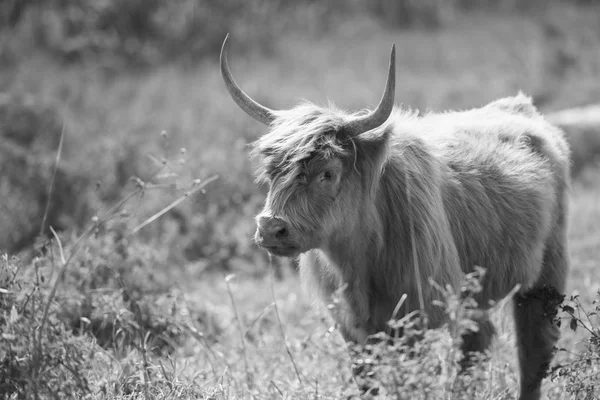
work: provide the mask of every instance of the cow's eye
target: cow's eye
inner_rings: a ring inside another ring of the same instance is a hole
[[[308,178],[306,173],[299,173],[297,177],[298,182],[302,183],[306,183]]]
[[[325,170],[321,175],[321,179],[324,181],[329,181],[333,179],[334,177],[334,175],[332,171],[330,170]]]

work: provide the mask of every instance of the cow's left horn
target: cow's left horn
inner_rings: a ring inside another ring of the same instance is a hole
[[[389,117],[393,109],[395,96],[395,44],[392,46],[390,58],[389,68],[386,85],[383,95],[376,109],[367,115],[356,119],[347,126],[353,135],[357,135],[382,125]]]
[[[228,91],[235,102],[251,117],[266,125],[270,125],[274,118],[274,114],[272,110],[259,104],[247,95],[236,83],[230,71],[227,59],[228,40],[229,36],[228,33],[222,45],[220,56],[220,63],[221,73]]]

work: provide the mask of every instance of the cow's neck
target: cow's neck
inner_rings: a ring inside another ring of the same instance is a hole
[[[378,213],[373,205],[371,210],[365,210],[355,217],[357,220],[347,221],[347,224],[341,227],[331,235],[322,250],[329,260],[334,264],[344,281],[350,283],[357,279],[361,279],[371,268],[371,264],[375,262],[379,252],[380,237],[382,233],[382,225]]]

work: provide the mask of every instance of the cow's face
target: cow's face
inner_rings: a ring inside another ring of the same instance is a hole
[[[339,220],[340,198],[346,174],[342,158],[322,153],[296,162],[286,168],[268,167],[265,171],[265,180],[269,186],[269,190],[263,211],[256,217],[257,227],[255,238],[257,244],[277,256],[293,256],[314,248],[322,247],[335,227],[334,221]]]
[[[263,211],[256,218],[257,226],[255,242],[275,255],[292,257],[314,248],[328,249],[339,238],[352,233],[365,210],[365,204],[371,204],[380,178],[381,168],[386,153],[388,129],[382,128],[354,136],[348,126],[355,118],[331,107],[321,108],[308,103],[286,111],[279,111],[270,131],[254,143],[253,154],[260,158],[258,181],[267,184],[269,189]]]
[[[228,43],[226,37],[221,52],[220,63],[223,79],[232,98],[248,115],[270,127],[270,131],[255,143],[254,153],[262,157],[260,178],[268,183],[269,190],[264,210],[257,218],[256,242],[273,254],[283,256],[293,256],[311,249],[324,246],[335,229],[342,229],[347,222],[357,218],[358,208],[356,200],[363,195],[356,190],[372,185],[369,174],[362,174],[368,185],[350,181],[352,171],[356,171],[356,165],[360,156],[365,156],[366,164],[373,166],[374,154],[379,153],[386,135],[369,136],[368,132],[380,127],[389,117],[393,109],[395,85],[395,47],[392,48],[386,86],[379,105],[373,111],[354,114],[345,113],[332,107],[320,108],[309,104],[282,111],[273,110],[256,102],[241,90],[233,78],[227,62],[227,49]]]

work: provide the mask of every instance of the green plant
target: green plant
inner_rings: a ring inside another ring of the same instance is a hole
[[[0,324],[3,328],[0,343],[0,392],[8,398],[69,398],[82,396],[90,391],[89,376],[94,366],[94,353],[98,351],[94,342],[87,337],[74,335],[59,317],[57,304],[53,302],[48,303],[47,292],[44,288],[45,274],[36,266],[33,278],[27,276],[22,265],[4,255],[0,260]],[[48,315],[43,314],[46,304],[50,304],[50,311]],[[43,336],[39,333],[41,325],[46,325]]]
[[[571,354],[570,360],[560,363],[552,368],[549,375],[554,380],[566,380],[566,392],[576,399],[592,400],[597,398],[600,393],[600,322],[598,318],[600,314],[600,290],[593,301],[591,310],[584,307],[578,295],[572,295],[560,305],[560,314],[555,317],[556,322],[560,327],[564,321],[568,321],[568,327],[573,331],[582,330],[586,331],[586,337],[582,343],[583,347],[582,351]],[[555,351],[572,353],[565,348],[557,347]]]
[[[449,288],[437,287],[443,293],[444,301],[437,305],[445,309],[449,323],[442,329],[426,329],[426,316],[413,313],[399,319],[390,321],[391,333],[381,333],[373,336],[365,346],[351,348],[357,382],[363,390],[379,392],[383,390],[387,398],[404,399],[480,399],[487,391],[487,376],[484,367],[488,360],[486,354],[470,355],[469,366],[465,372],[460,368],[464,356],[461,350],[462,336],[478,328],[473,321],[477,306],[475,297],[481,290],[482,268],[466,276],[460,293],[455,293]],[[395,332],[402,332],[398,336]]]
[[[13,31],[29,32],[21,37],[31,37],[35,46],[47,50],[65,61],[71,62],[86,59],[95,59],[112,67],[123,65],[136,66],[167,62],[179,59],[194,60],[217,51],[224,36],[228,31],[235,32],[243,41],[260,43],[268,49],[270,42],[270,30],[282,28],[277,21],[281,19],[280,4],[262,0],[250,2],[237,0],[207,1],[186,0],[173,3],[156,0],[97,1],[51,0],[43,2],[27,2],[21,6],[12,21]],[[261,25],[264,29],[253,29]]]
[[[165,184],[149,184],[133,177],[134,188],[100,217],[94,217],[81,234],[67,248],[51,225],[52,241],[41,240],[40,252],[29,267],[22,268],[10,263],[6,254],[0,266],[1,323],[6,327],[1,335],[7,343],[0,346],[0,389],[9,396],[25,397],[31,392],[34,397],[77,398],[91,392],[88,377],[98,343],[120,355],[136,351],[140,358],[143,385],[139,386],[147,399],[150,393],[149,382],[152,378],[152,353],[171,352],[179,337],[183,335],[184,325],[177,317],[176,301],[165,301],[166,288],[161,286],[145,271],[158,253],[147,247],[139,252],[132,244],[135,234],[214,180],[215,176],[203,181],[196,179],[182,188],[168,158],[162,158],[153,176],[168,178],[166,187],[179,189],[183,192],[179,198],[133,227],[122,211],[127,203],[143,196],[152,188],[161,188]],[[56,159],[55,171],[60,165],[63,131]]]

